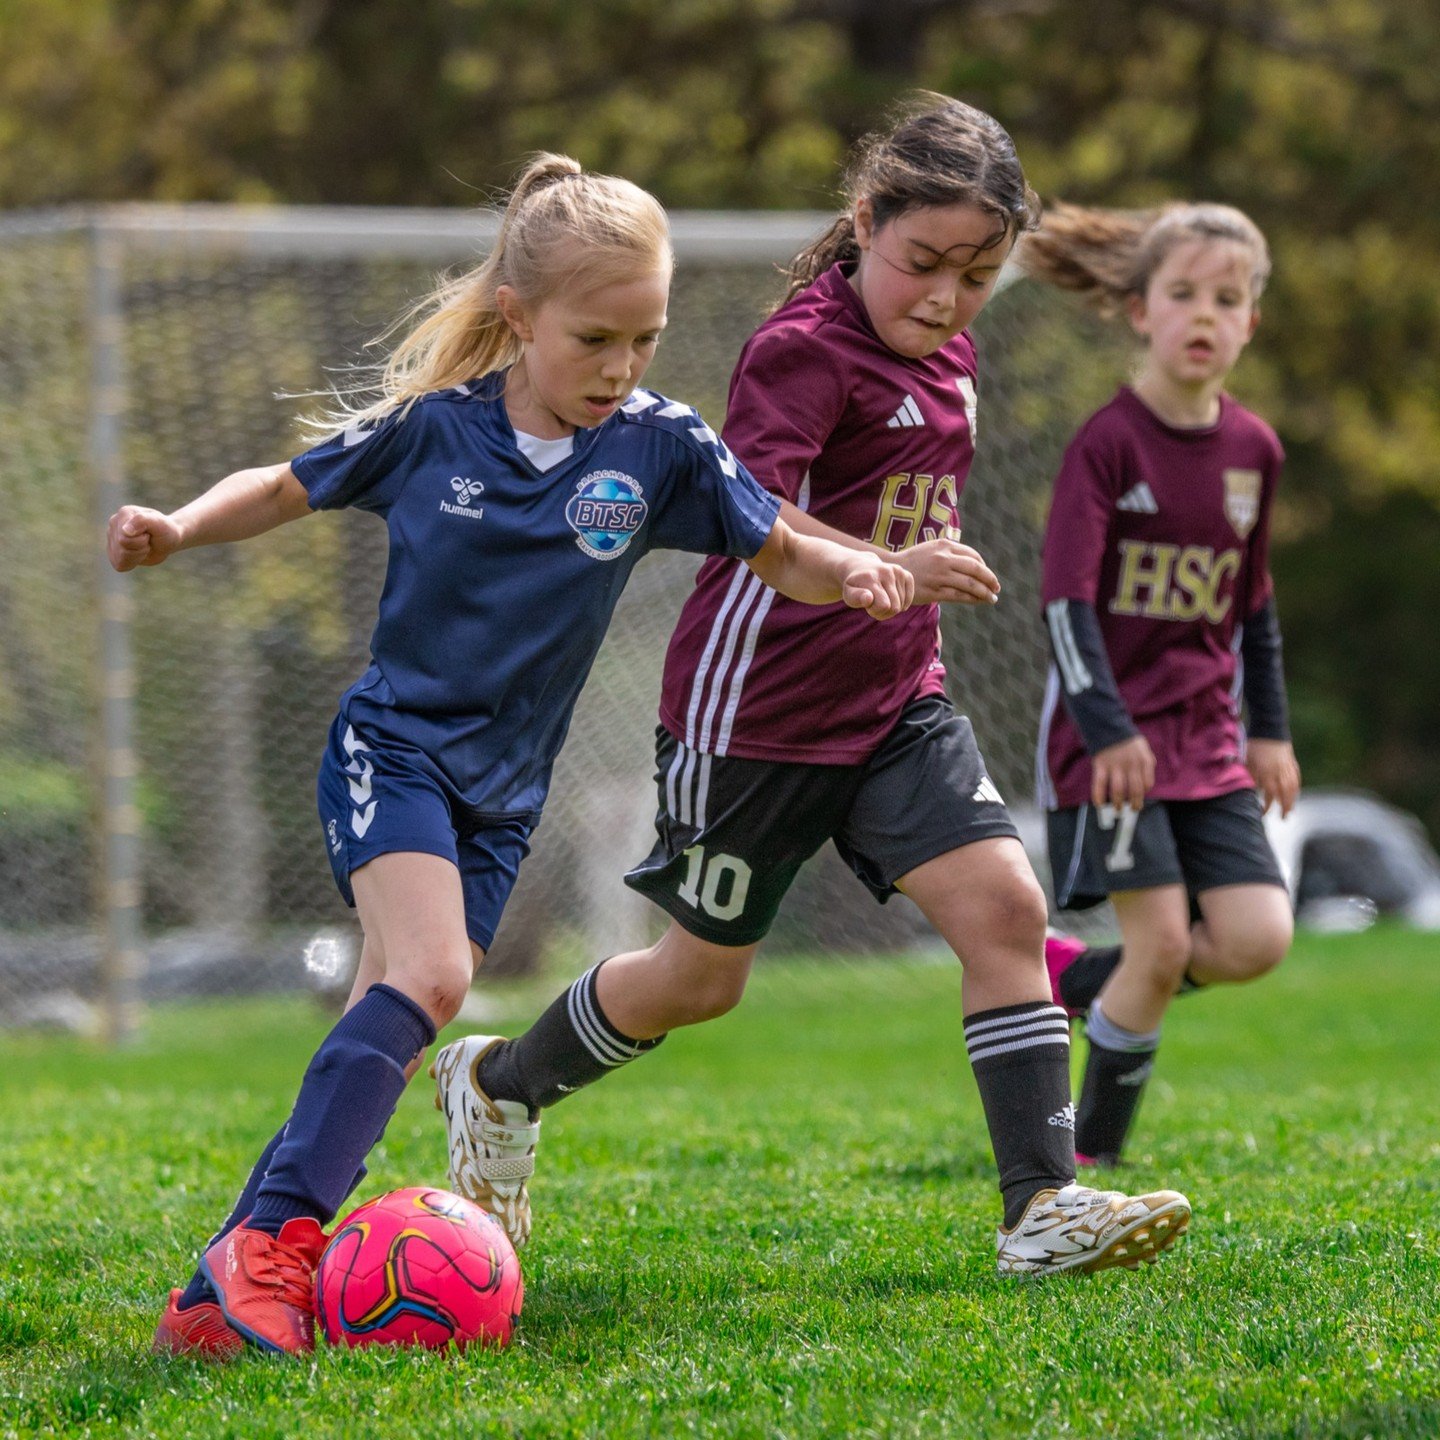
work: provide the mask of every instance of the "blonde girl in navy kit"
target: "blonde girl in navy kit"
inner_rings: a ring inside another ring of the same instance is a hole
[[[1270,522],[1284,453],[1271,427],[1224,392],[1225,380],[1254,333],[1270,261],[1264,237],[1242,212],[1216,204],[1179,204],[1141,214],[1057,206],[1025,247],[1025,268],[1036,278],[1079,293],[1111,314],[1123,314],[1146,348],[1136,378],[1084,424],[1065,454],[1044,539],[1043,601],[1055,661],[1042,716],[1038,772],[1058,904],[1075,910],[1111,899],[1121,928],[1122,946],[1094,950],[1061,936],[1046,944],[1056,1001],[1085,1016],[1089,1051],[1075,1129],[1079,1163],[1118,1161],[1155,1059],[1163,1014],[1180,987],[1252,980],[1280,963],[1293,937],[1288,891],[1263,829],[1264,807],[1290,811],[1301,781],[1288,731],[1279,628],[1268,561]],[[1248,735],[1238,719],[1242,695],[1248,709]]]
[[[586,175],[566,157],[539,156],[519,178],[488,260],[432,296],[390,361],[378,402],[328,419],[335,434],[291,462],[236,473],[172,515],[128,505],[111,518],[107,546],[117,570],[157,564],[186,547],[248,538],[319,509],[358,506],[384,518],[391,541],[369,669],[343,697],[320,768],[318,800],[327,855],[342,895],[358,909],[365,944],[349,1007],[311,1061],[287,1125],[269,1142],[186,1291],[175,1291],[155,1336],[157,1349],[226,1359],[245,1345],[293,1354],[313,1348],[312,1278],[327,1224],[357,1181],[422,1053],[456,1012],[491,941],[541,809],[570,715],[630,571],[649,548],[738,555],[775,587],[808,603],[843,602],[883,619],[904,609],[914,592],[910,575],[885,561],[791,531],[769,496],[690,407],[638,389],[665,325],[672,259],[665,213],[653,198],[624,180]]]

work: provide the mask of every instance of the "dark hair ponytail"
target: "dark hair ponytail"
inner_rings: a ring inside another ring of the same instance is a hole
[[[843,183],[848,207],[817,240],[795,257],[788,270],[787,301],[835,263],[859,258],[852,211],[861,198],[870,200],[877,230],[912,208],[972,204],[997,222],[991,245],[1038,225],[1041,205],[1026,181],[1010,136],[992,116],[961,101],[923,90],[910,97],[892,114],[889,128],[864,136],[854,148]]]

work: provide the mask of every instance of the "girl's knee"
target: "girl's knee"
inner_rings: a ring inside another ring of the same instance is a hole
[[[1178,989],[1185,975],[1192,957],[1191,937],[1188,929],[1167,927],[1148,937],[1148,943],[1140,948],[1140,955],[1145,967],[1155,979],[1174,989]]]
[[[1228,950],[1226,968],[1239,980],[1257,979],[1277,968],[1288,952],[1293,936],[1293,923],[1287,914],[1262,926],[1258,926],[1242,937],[1237,937]]]
[[[690,1003],[693,1008],[696,1021],[716,1019],[734,1009],[743,997],[747,975],[719,972],[711,974],[690,990]]]
[[[471,959],[468,953],[458,953],[435,960],[422,975],[389,975],[386,981],[411,996],[428,1014],[438,1030],[453,1021],[458,1015],[468,994],[472,977]]]
[[[987,914],[988,928],[995,939],[1004,942],[1006,948],[1041,953],[1048,919],[1048,910],[1043,890],[1033,874],[1016,872],[992,890]]]

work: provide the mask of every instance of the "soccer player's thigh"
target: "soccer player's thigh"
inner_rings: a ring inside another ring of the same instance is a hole
[[[433,777],[386,752],[373,738],[366,741],[337,719],[319,771],[317,797],[332,870],[343,897],[356,907],[366,939],[365,971],[413,998],[441,1025],[452,1017],[468,988],[473,958],[467,933],[457,845],[448,798]]]
[[[1206,800],[1174,803],[1171,808],[1177,844],[1191,893],[1196,895],[1201,917],[1194,939],[1196,978],[1202,980],[1246,980],[1264,974],[1282,960],[1293,938],[1293,916],[1288,889],[1264,827],[1263,812],[1257,793],[1249,788]]]
[[[1023,955],[1040,978],[1045,909],[1043,896],[1001,797],[987,774],[968,719],[955,713],[943,696],[912,702],[868,765],[855,801],[836,839],[837,847],[865,885],[882,901],[898,890],[911,898],[972,970],[992,958]]]
[[[739,948],[756,945],[766,934],[799,867],[829,838],[845,813],[859,780],[859,767],[786,764],[707,755],[691,750],[661,729],[657,745],[657,839],[649,855],[625,876],[625,883],[657,903],[690,935],[716,946]]]

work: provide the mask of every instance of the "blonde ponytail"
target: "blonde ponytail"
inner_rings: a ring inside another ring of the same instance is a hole
[[[545,153],[535,155],[518,177],[504,205],[494,246],[483,262],[457,278],[442,283],[402,315],[379,339],[404,331],[374,382],[338,389],[334,408],[301,423],[317,440],[355,423],[367,423],[430,392],[458,385],[508,366],[520,358],[521,344],[500,312],[496,294],[501,284],[511,287],[525,305],[537,305],[562,288],[588,289],[673,267],[668,222],[659,202],[631,182],[615,177],[586,174],[571,157]]]

